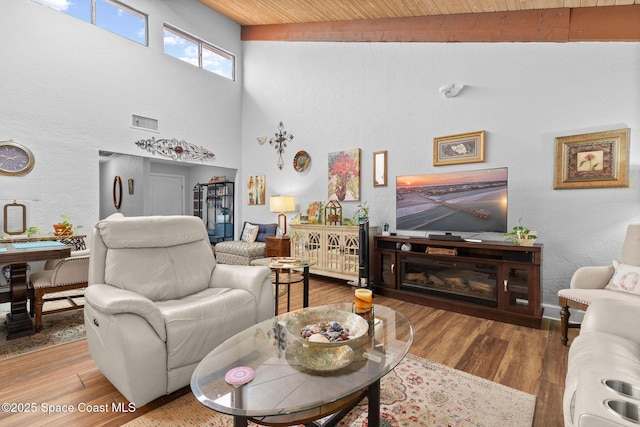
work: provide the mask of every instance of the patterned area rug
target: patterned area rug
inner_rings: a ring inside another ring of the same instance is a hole
[[[42,331],[30,336],[18,338],[11,340],[6,340],[7,328],[5,322],[6,315],[10,310],[10,306],[7,302],[0,305],[0,314],[2,321],[0,321],[0,360],[22,355],[31,352],[85,338],[85,330],[84,325],[83,310],[79,309],[60,313],[50,314],[43,315],[43,327]],[[45,303],[45,309],[49,309],[53,308],[53,304],[64,304],[64,302],[54,302],[50,303]],[[74,300],[79,304],[83,304],[83,298]]]
[[[381,425],[386,427],[413,426],[463,427],[468,426],[504,427],[532,426],[536,397],[532,395],[409,354],[393,371],[381,380]],[[126,427],[171,426],[233,426],[233,421],[230,416],[217,413],[203,406],[189,393],[128,423]],[[341,426],[368,427],[366,398],[340,422]]]

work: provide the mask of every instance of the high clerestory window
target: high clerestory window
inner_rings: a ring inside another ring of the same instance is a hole
[[[120,35],[143,45],[148,45],[148,32],[147,15],[136,10],[115,0],[33,0],[39,3],[84,21],[95,25],[116,34]]]
[[[231,54],[211,44],[165,23],[164,28],[164,52],[166,54],[231,80],[235,80],[235,57]]]

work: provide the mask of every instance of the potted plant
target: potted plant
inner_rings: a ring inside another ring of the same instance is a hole
[[[27,229],[27,233],[28,237],[32,237],[37,236],[41,234],[41,230],[39,227],[35,226],[31,226]]]
[[[357,205],[356,211],[352,220],[353,223],[358,224],[363,221],[366,221],[369,217],[369,208],[366,201],[364,201],[364,202]]]
[[[529,246],[533,245],[537,237],[536,232],[531,230],[523,225],[522,224],[522,217],[521,217],[517,226],[514,226],[512,231],[504,234],[509,242],[510,241],[516,245]]]
[[[70,216],[65,214],[61,214],[62,221],[56,224],[53,224],[54,230],[54,236],[66,236],[74,234],[74,229],[73,224],[70,223]],[[75,228],[79,228],[82,226],[78,226]]]

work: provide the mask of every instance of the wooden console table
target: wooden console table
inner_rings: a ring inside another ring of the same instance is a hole
[[[10,312],[6,319],[8,340],[34,334],[35,332],[33,321],[27,309],[28,290],[27,267],[27,262],[42,261],[63,258],[70,256],[71,247],[66,245],[56,246],[45,246],[25,248],[17,248],[12,244],[5,244],[0,244],[0,264],[10,264],[10,282],[9,291],[11,306]]]
[[[58,241],[65,244],[65,245],[72,246],[77,250],[82,250],[86,249],[86,245],[85,240],[86,235],[68,235],[66,236],[48,236],[26,237],[18,238],[0,239],[0,244],[13,243],[29,242],[48,241]]]

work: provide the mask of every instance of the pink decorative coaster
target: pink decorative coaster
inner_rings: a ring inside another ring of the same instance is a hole
[[[225,376],[225,381],[229,384],[238,387],[251,381],[254,377],[254,370],[249,367],[237,367],[228,371]]]

